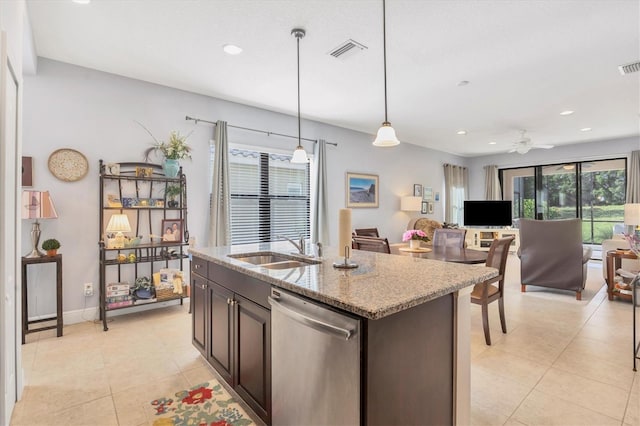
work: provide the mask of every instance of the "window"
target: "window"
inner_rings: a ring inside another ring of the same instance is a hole
[[[623,209],[625,197],[626,177],[626,159],[611,159],[529,167],[525,168],[505,169],[500,171],[504,190],[504,199],[512,200],[514,218],[560,219],[577,217],[583,220],[583,239],[585,243],[599,244],[605,239],[611,238],[613,225],[623,221]]]
[[[301,234],[308,239],[310,232],[310,166],[306,164],[290,164],[291,155],[248,149],[231,148],[229,158],[229,186],[231,202],[231,233],[232,244],[239,244],[275,241],[277,236],[285,236],[296,240]]]

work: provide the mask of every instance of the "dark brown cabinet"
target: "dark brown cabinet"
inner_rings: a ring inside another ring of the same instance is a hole
[[[238,328],[237,341],[235,349],[235,389],[242,398],[264,419],[269,417],[271,394],[271,312],[267,309],[240,296],[236,295],[235,314],[235,322]]]
[[[271,285],[212,263],[208,264],[201,259],[194,257],[192,263],[192,293],[193,343],[203,354],[224,380],[228,382],[253,410],[269,425],[271,416],[271,314],[266,301]]]
[[[196,273],[192,273],[191,309],[192,311],[192,340],[195,347],[206,357],[207,353],[206,343],[207,321],[206,299],[208,290],[208,284],[206,278],[200,277]]]
[[[232,370],[233,352],[233,340],[234,334],[233,313],[235,302],[233,292],[213,282],[209,282],[209,303],[208,308],[211,316],[210,323],[210,343],[207,356],[208,360],[212,365],[227,382],[234,386]]]

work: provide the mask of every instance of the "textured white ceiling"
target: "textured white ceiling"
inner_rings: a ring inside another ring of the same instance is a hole
[[[507,152],[520,137],[519,129],[525,129],[534,143],[559,145],[639,135],[640,73],[622,76],[616,66],[640,59],[640,2],[633,0],[496,0],[387,0],[387,49],[389,117],[401,141],[467,156]],[[374,134],[384,118],[382,40],[382,0],[92,0],[89,5],[78,5],[69,0],[28,0],[28,9],[37,51],[40,56],[176,88],[296,115],[296,41],[289,31],[296,26],[308,31],[300,43],[302,117]],[[326,53],[351,37],[368,48],[343,59],[335,59]],[[243,54],[231,57],[221,50],[227,42],[243,47]],[[569,108],[576,114],[564,117],[558,113]],[[460,128],[468,131],[464,137],[456,134]],[[461,80],[471,81],[467,86],[457,86]],[[583,127],[592,127],[592,132],[580,132]]]

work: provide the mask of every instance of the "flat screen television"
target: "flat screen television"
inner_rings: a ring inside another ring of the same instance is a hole
[[[489,227],[512,226],[512,201],[464,201],[464,226],[485,226]]]

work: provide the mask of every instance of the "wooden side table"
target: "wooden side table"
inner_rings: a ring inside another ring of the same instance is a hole
[[[629,250],[622,251],[620,250],[611,250],[606,253],[607,271],[607,277],[606,279],[608,288],[607,291],[609,300],[613,300],[614,295],[626,300],[632,300],[632,295],[621,294],[615,291],[615,271],[621,267],[622,259],[637,259],[634,253]]]
[[[25,343],[26,334],[52,329],[57,329],[57,337],[63,336],[62,285],[62,254],[51,257],[47,256],[36,258],[28,258],[22,257],[22,344]],[[45,263],[56,263],[56,317],[29,321],[28,312],[27,294],[28,286],[27,270],[28,265],[35,265]],[[56,325],[47,326],[33,329],[29,329],[29,325],[32,324],[56,320]]]

